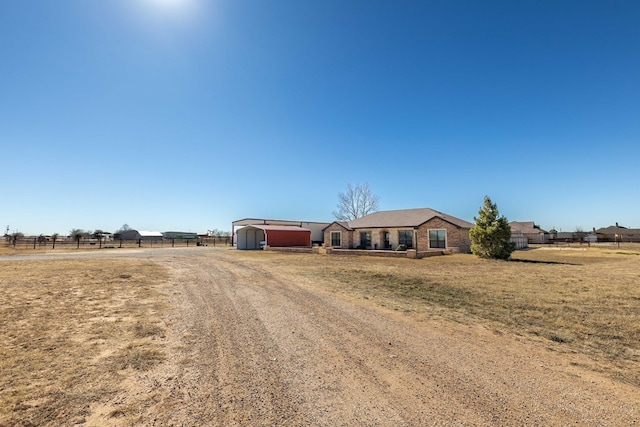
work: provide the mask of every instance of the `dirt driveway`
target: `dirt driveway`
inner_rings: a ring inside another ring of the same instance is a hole
[[[86,424],[103,425],[118,421],[107,415],[133,399],[149,402],[140,418],[147,425],[278,426],[305,426],[546,425],[628,426],[640,423],[640,394],[638,389],[581,368],[580,361],[555,354],[528,339],[500,334],[481,327],[472,327],[439,321],[418,321],[412,317],[320,290],[307,282],[283,276],[264,265],[260,266],[227,250],[139,251],[138,256],[149,257],[169,267],[174,281],[167,290],[175,310],[167,322],[167,362],[130,380],[128,392],[93,410],[93,415]]]

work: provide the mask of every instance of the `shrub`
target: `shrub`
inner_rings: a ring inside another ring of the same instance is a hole
[[[511,234],[510,226],[506,217],[500,216],[496,205],[487,195],[484,200],[484,204],[479,212],[479,216],[475,220],[475,226],[470,230],[471,248],[472,253],[482,258],[490,258],[507,260],[515,249],[515,244],[510,242]]]

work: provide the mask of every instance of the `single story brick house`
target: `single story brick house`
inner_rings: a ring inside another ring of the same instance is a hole
[[[599,241],[622,242],[640,242],[640,229],[629,228],[621,226],[616,222],[614,226],[605,227],[595,230]]]
[[[466,253],[470,252],[470,242],[469,231],[475,224],[429,208],[381,211],[350,221],[335,221],[324,228],[324,244],[326,248],[345,249],[362,249],[395,250],[399,245],[403,245],[408,249],[413,249],[420,253],[426,252],[447,250]]]
[[[549,232],[542,229],[532,221],[525,222],[515,221],[511,221],[510,224],[512,235],[520,233],[527,237],[529,243],[548,243],[550,236]]]

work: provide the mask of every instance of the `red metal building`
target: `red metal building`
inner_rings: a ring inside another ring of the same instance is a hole
[[[264,246],[277,247],[311,247],[311,230],[305,228],[294,226],[272,225],[249,225],[237,230],[237,249],[243,250],[260,249]]]

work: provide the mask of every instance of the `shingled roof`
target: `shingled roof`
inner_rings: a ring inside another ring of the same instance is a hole
[[[435,217],[439,218],[461,228],[469,229],[473,227],[472,223],[429,208],[418,208],[412,209],[381,211],[376,212],[355,220],[346,222],[346,226],[351,229],[360,228],[412,227],[417,227],[421,225]],[[344,222],[339,223],[344,226]]]
[[[615,226],[611,226],[597,229],[596,233],[600,234],[611,235],[616,235],[614,234],[623,235],[640,235],[640,229],[627,228],[616,224]]]
[[[523,222],[519,221],[511,221],[510,224],[512,231],[518,231],[524,234],[533,234],[546,233],[548,232],[542,229],[532,221]]]

